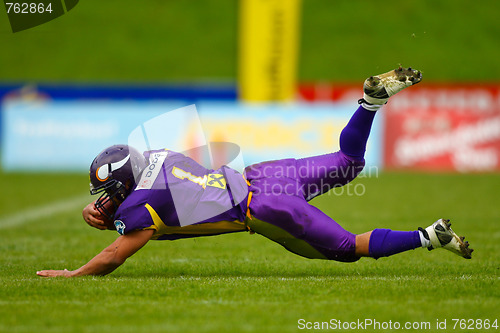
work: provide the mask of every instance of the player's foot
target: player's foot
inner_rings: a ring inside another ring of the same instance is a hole
[[[399,68],[383,74],[372,76],[365,80],[363,88],[364,92],[363,100],[370,104],[381,105],[387,103],[389,98],[405,88],[420,82],[422,78],[422,73],[418,70],[410,68],[402,68],[400,65]]]
[[[431,246],[427,249],[432,250],[441,247],[467,259],[471,259],[471,254],[473,251],[473,249],[469,248],[469,243],[464,241],[464,237],[459,237],[451,228],[451,224],[449,220],[441,219],[425,229],[421,228],[417,229],[421,231],[426,239],[430,240]]]

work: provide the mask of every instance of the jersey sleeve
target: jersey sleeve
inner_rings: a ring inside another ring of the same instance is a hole
[[[146,207],[146,202],[140,202],[142,201],[131,203],[126,200],[119,208],[115,216],[114,224],[117,231],[120,235],[124,235],[133,231],[137,230],[141,230],[156,229],[155,225],[150,213]]]

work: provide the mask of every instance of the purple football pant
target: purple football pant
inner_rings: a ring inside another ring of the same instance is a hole
[[[340,151],[335,153],[301,159],[288,159],[265,162],[249,166],[245,171],[246,178],[251,184],[249,190],[253,192],[249,208],[252,218],[246,220],[250,229],[280,244],[290,251],[307,258],[328,259],[346,262],[352,262],[360,259],[355,254],[355,235],[345,230],[331,218],[320,210],[307,202],[318,195],[328,192],[332,188],[345,185],[354,179],[362,170],[365,164],[364,159],[352,158]]]

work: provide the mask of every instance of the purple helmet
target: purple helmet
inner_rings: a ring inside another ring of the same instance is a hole
[[[142,171],[148,164],[144,156],[135,149],[127,145],[114,145],[105,149],[100,153],[96,157],[91,164],[89,173],[90,179],[90,193],[93,195],[101,193],[95,204],[96,209],[110,220],[112,220],[117,207],[121,204],[134,188]]]

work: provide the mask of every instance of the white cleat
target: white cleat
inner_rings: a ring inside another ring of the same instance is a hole
[[[363,88],[364,92],[363,98],[367,103],[372,104],[381,105],[387,103],[388,99],[400,91],[412,85],[419,83],[422,78],[422,73],[418,70],[410,68],[403,68],[401,67],[386,73],[375,76],[372,76],[365,80]]]
[[[419,230],[423,233],[424,237],[430,240],[431,246],[427,249],[432,250],[441,247],[467,259],[471,259],[471,254],[474,250],[469,247],[469,243],[464,241],[464,237],[459,237],[451,228],[451,224],[448,220],[440,219],[434,223],[430,226],[425,229],[419,228]]]

